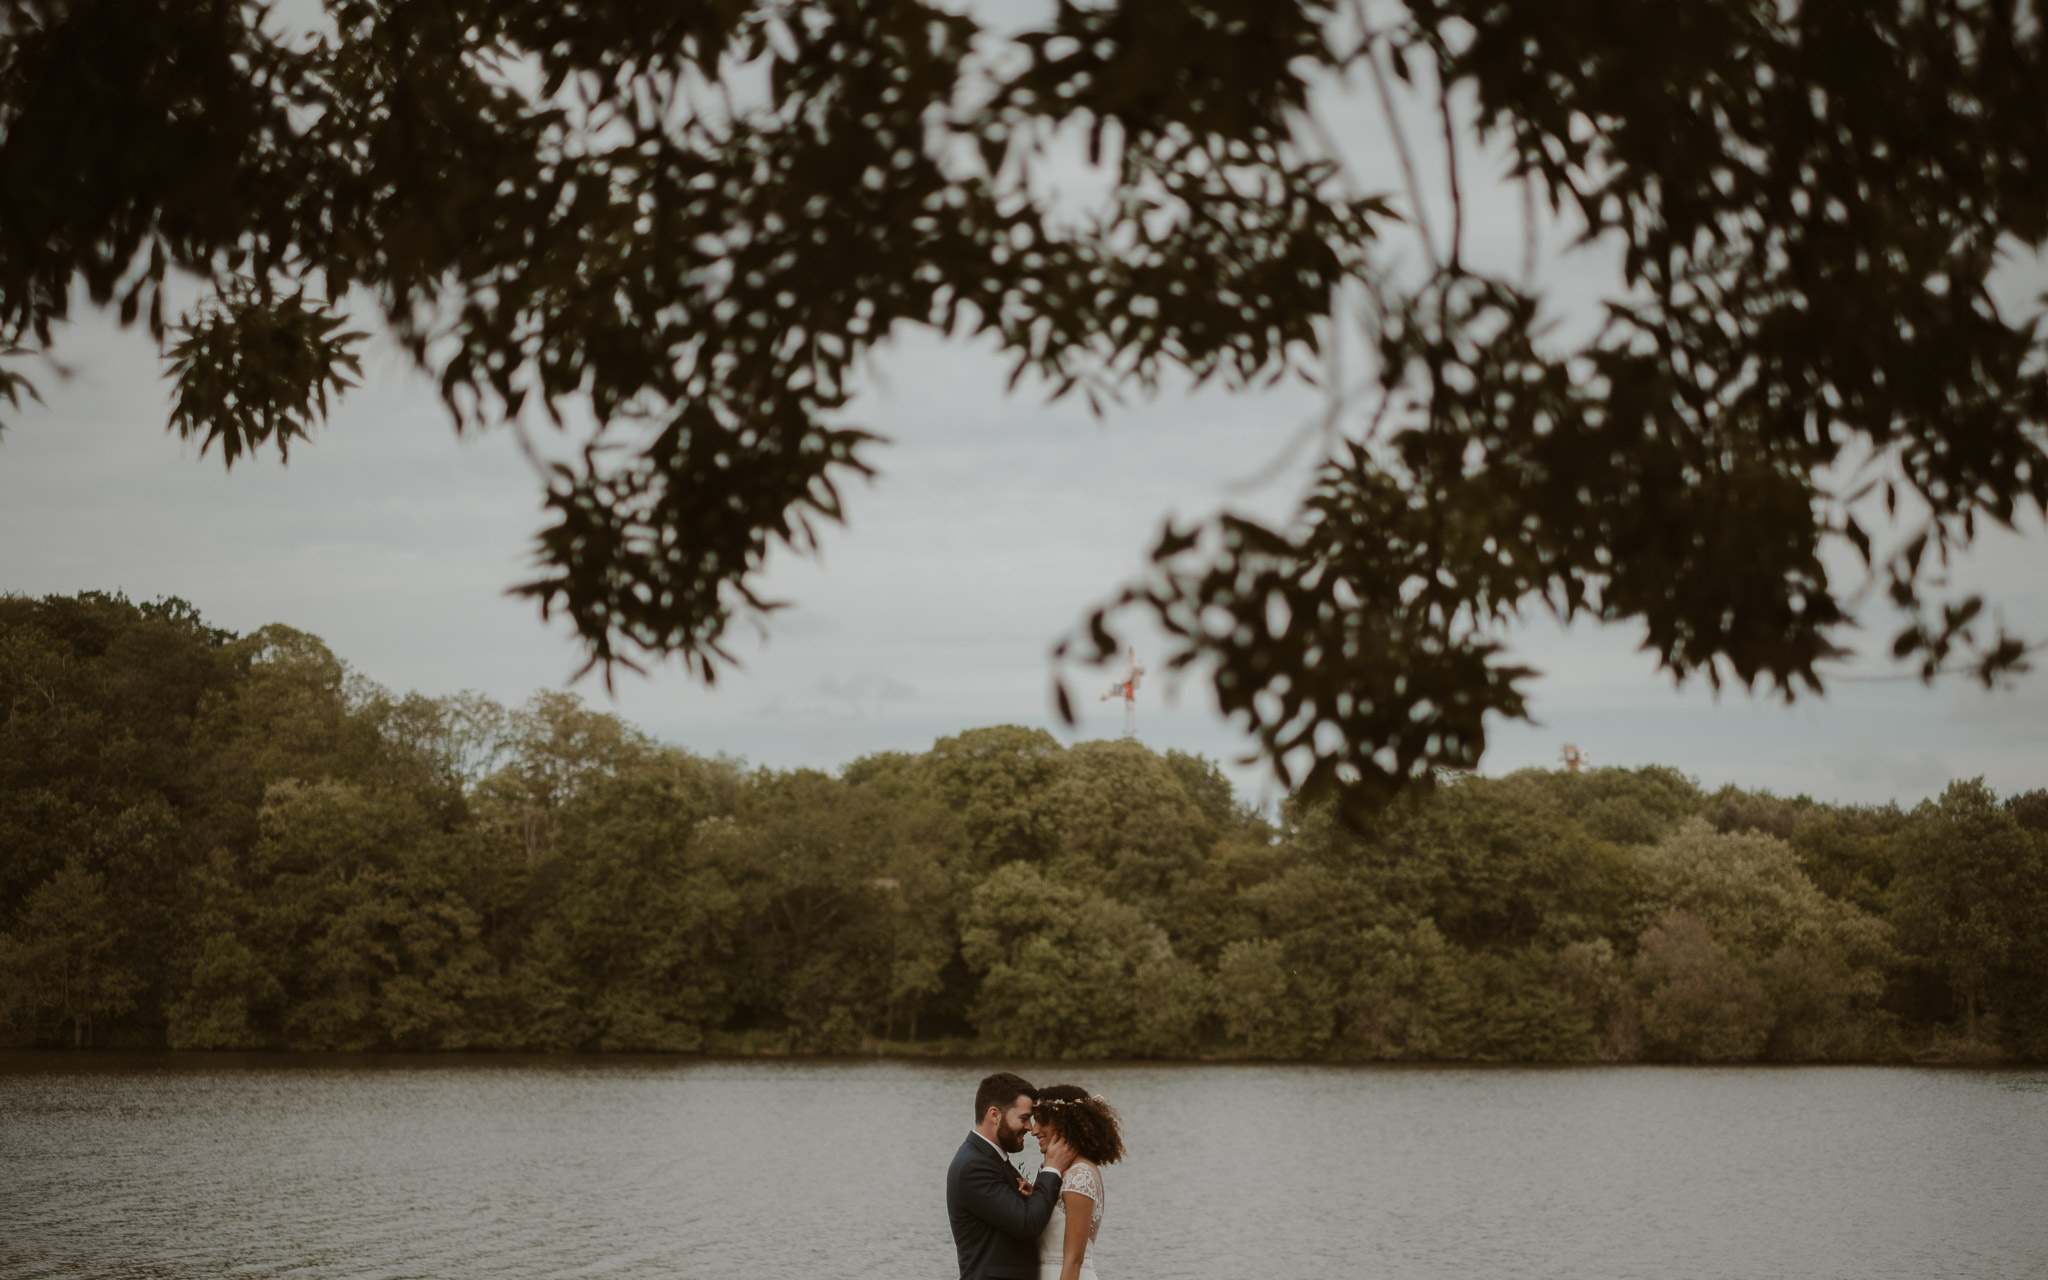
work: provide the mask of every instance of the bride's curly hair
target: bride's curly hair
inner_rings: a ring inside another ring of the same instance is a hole
[[[1119,1114],[1101,1097],[1074,1085],[1054,1085],[1037,1091],[1034,1117],[1042,1128],[1050,1131],[1051,1136],[1065,1139],[1080,1157],[1098,1165],[1114,1164],[1124,1155]]]

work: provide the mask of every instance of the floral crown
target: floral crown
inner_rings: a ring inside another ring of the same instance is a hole
[[[1078,1105],[1083,1102],[1102,1104],[1106,1103],[1106,1099],[1099,1093],[1090,1095],[1084,1099],[1043,1099],[1038,1101],[1037,1105],[1042,1108],[1055,1108],[1067,1105]]]

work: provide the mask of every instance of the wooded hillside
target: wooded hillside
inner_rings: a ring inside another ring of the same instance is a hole
[[[1668,768],[1457,778],[1388,807],[1361,833],[1320,808],[1290,803],[1274,825],[1245,810],[1211,762],[1113,740],[1066,747],[1042,731],[1006,726],[969,730],[922,753],[869,755],[835,774],[757,769],[668,747],[563,693],[542,693],[514,711],[474,695],[397,697],[352,674],[317,638],[277,625],[241,637],[207,626],[188,605],[87,596],[0,599],[0,1044],[215,1048],[750,1052],[995,1052],[1018,1055],[1579,1061],[2048,1058],[2048,791],[2001,799],[1972,781],[1912,810],[1838,806],[1698,785]]]

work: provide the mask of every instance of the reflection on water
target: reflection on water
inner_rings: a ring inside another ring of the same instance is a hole
[[[378,1059],[0,1054],[0,1277],[425,1277],[502,1280],[518,1277],[952,1277],[941,1181],[985,1064],[429,1058]],[[2048,1073],[1879,1069],[1429,1069],[1051,1064],[1026,1073],[1046,1084],[1069,1078],[1105,1092],[1125,1113],[1132,1155],[1109,1172],[1113,1208],[1097,1250],[1104,1280],[1180,1277],[2048,1277]]]

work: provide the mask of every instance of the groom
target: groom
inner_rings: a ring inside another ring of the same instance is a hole
[[[947,1175],[947,1206],[963,1280],[1034,1280],[1038,1274],[1036,1243],[1059,1199],[1062,1173],[1074,1156],[1066,1142],[1055,1140],[1043,1150],[1043,1165],[1033,1187],[1027,1187],[1007,1157],[1021,1151],[1036,1099],[1032,1084],[1007,1072],[988,1076],[980,1083],[975,1100],[976,1125],[953,1159]]]

